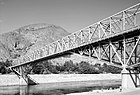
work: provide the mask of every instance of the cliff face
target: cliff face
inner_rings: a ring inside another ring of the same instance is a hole
[[[22,27],[14,31],[0,35],[0,61],[6,61],[7,59],[10,60],[15,59],[21,56],[27,54],[25,53],[32,52],[34,50],[43,46],[59,39],[69,34],[67,31],[62,28],[58,26],[49,24],[42,23],[40,24],[35,24]]]

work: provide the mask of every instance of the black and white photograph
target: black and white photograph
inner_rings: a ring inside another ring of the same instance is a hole
[[[0,0],[0,95],[140,95],[140,0]]]

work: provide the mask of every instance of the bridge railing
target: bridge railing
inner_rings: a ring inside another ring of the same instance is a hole
[[[13,61],[14,64],[20,65],[28,63],[32,61],[40,59],[45,57],[54,55],[55,54],[62,53],[62,52],[70,50],[82,46],[96,42],[100,40],[100,41],[107,38],[108,36],[112,36],[113,37],[114,35],[122,33],[129,29],[133,28],[140,25],[140,3],[138,4],[133,6],[109,17],[102,20],[98,22],[88,26],[67,36],[62,38],[39,49],[35,50],[29,54],[29,53]]]

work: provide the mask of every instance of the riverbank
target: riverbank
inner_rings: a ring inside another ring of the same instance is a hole
[[[119,74],[49,74],[45,75],[29,75],[33,80],[40,84],[47,83],[57,83],[61,82],[59,83],[64,82],[75,82],[90,81],[94,81],[109,80],[121,80],[121,75]],[[17,75],[0,75],[0,86],[5,86],[16,85],[20,85],[19,79]]]
[[[66,94],[67,95],[140,95],[140,88],[136,88],[134,89],[129,89],[121,91],[119,90],[121,89],[109,90],[95,90],[87,92],[76,93]]]
[[[115,89],[119,87],[121,83],[121,80],[94,80],[90,81],[81,81],[61,82],[49,83],[36,85],[24,86],[1,86],[0,89],[0,95],[29,95],[27,94],[34,95],[65,95],[71,93],[79,93],[86,92],[90,91],[97,90],[97,89],[103,91],[101,90],[108,89]]]

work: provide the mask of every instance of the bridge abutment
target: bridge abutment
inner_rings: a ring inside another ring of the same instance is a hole
[[[140,86],[139,73],[132,71],[128,70],[125,68],[124,67],[121,73],[122,75],[122,89],[129,89],[136,88],[139,84]]]

